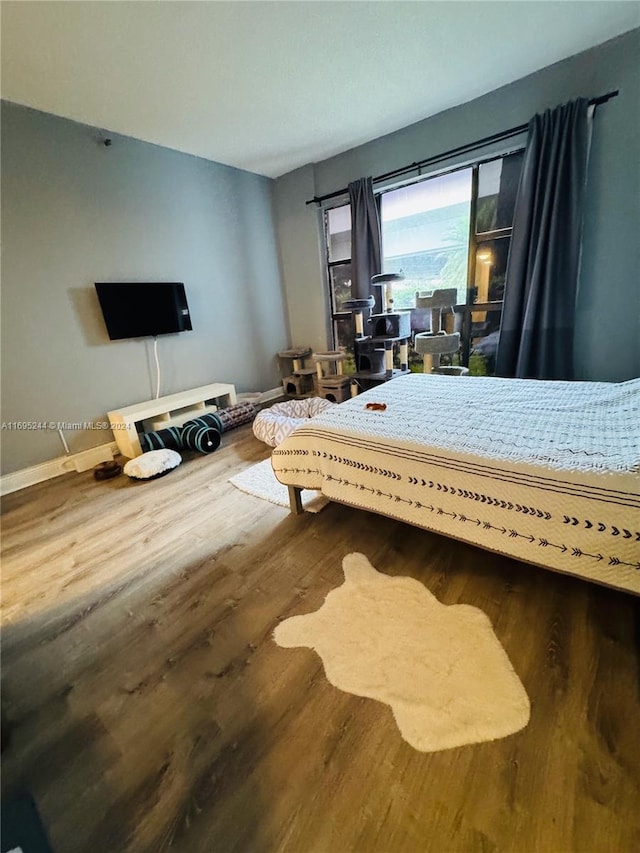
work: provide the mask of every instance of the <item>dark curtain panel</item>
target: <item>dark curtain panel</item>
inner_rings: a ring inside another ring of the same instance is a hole
[[[535,116],[530,122],[516,205],[506,277],[504,303],[496,362],[496,375],[508,377],[573,380],[573,336],[589,141],[588,100],[580,99]]]
[[[372,276],[381,273],[381,232],[379,210],[374,196],[372,177],[360,179],[349,184],[349,196],[351,212],[352,297],[357,298],[367,298],[372,294],[376,299],[376,309],[379,308],[380,288],[372,288],[370,282]]]

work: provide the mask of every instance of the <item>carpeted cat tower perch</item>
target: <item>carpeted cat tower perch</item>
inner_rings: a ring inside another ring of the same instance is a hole
[[[455,288],[435,290],[430,294],[422,295],[416,292],[415,308],[430,309],[431,315],[431,327],[429,332],[416,333],[414,340],[414,349],[423,356],[423,373],[436,373],[454,375],[468,375],[468,368],[457,366],[440,366],[440,359],[442,355],[452,355],[459,351],[460,343],[460,336],[459,332],[448,333],[443,329],[442,316],[444,310],[452,308],[457,298],[457,292]]]

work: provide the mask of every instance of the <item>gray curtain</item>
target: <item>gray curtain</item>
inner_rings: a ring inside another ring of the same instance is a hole
[[[351,182],[348,187],[351,213],[352,297],[366,300],[371,294],[377,299],[376,310],[379,309],[380,288],[371,288],[371,276],[381,273],[381,232],[379,211],[373,191],[372,177],[368,177]]]
[[[573,379],[573,336],[589,141],[588,100],[579,99],[533,117],[530,123],[515,210],[512,236],[506,275],[504,302],[495,371],[497,376],[546,379]]]

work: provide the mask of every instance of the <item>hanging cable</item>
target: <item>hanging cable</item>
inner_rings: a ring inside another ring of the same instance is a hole
[[[160,379],[161,381],[160,365],[158,355],[158,340],[157,336],[154,336],[154,354],[156,366],[156,390],[155,399],[158,399],[160,395]]]
[[[66,454],[70,454],[70,450],[68,444],[61,428],[58,428],[58,432]]]

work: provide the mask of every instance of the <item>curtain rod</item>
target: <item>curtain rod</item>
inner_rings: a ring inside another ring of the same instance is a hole
[[[455,155],[470,152],[494,142],[506,140],[522,133],[528,129],[529,122],[485,137],[439,154],[374,177],[372,182],[377,183],[383,180],[393,178],[414,170],[446,160]],[[326,200],[344,195],[348,192],[348,186],[341,189],[306,201],[306,205],[319,204]],[[619,95],[619,89],[589,100],[589,106],[598,106]]]

